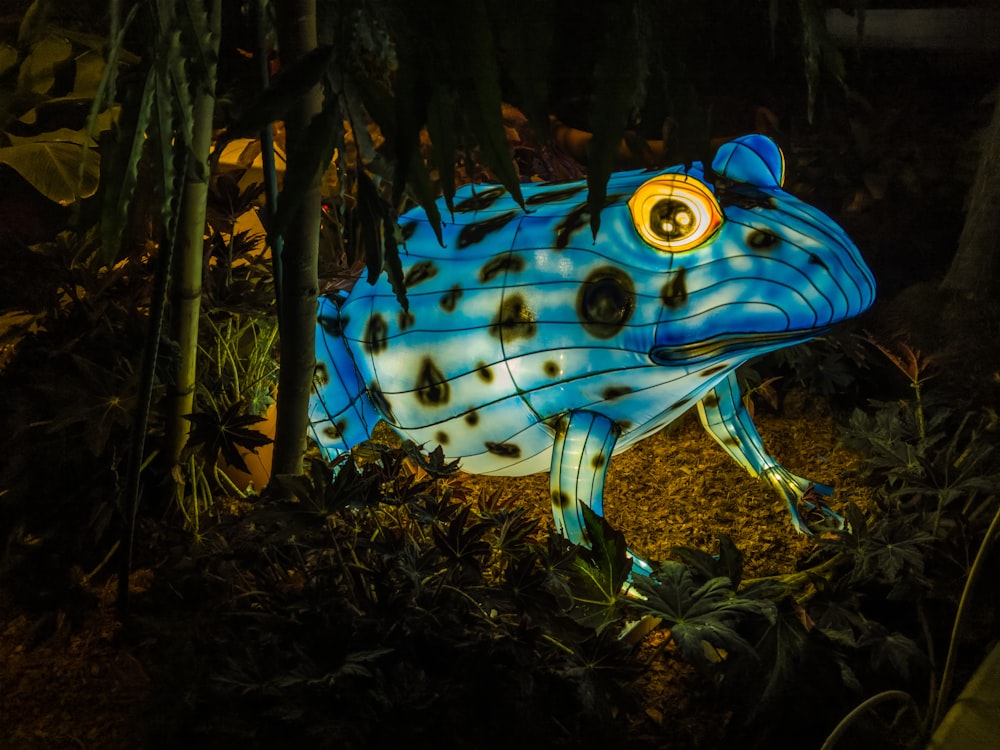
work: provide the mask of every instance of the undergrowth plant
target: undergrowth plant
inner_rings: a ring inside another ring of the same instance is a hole
[[[591,534],[607,541],[592,552],[577,549],[546,531],[525,505],[465,488],[452,465],[410,459],[414,448],[392,448],[370,443],[359,460],[343,462],[334,481],[324,463],[313,459],[308,477],[289,480],[295,502],[261,502],[225,533],[209,536],[195,568],[220,596],[212,629],[201,634],[198,661],[204,668],[189,727],[197,741],[248,746],[370,747],[396,744],[458,746],[472,737],[483,737],[484,746],[501,746],[501,740],[574,747],[613,739],[611,717],[631,703],[625,684],[636,668],[627,658],[635,644],[621,640],[610,624],[622,620],[618,592],[629,568],[623,538],[594,515],[587,519]]]

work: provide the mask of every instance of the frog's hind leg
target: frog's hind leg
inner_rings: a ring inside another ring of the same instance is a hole
[[[310,436],[317,443],[327,460],[332,461],[360,442],[371,437],[371,432],[380,418],[372,403],[342,334],[340,307],[346,299],[346,294],[319,298],[316,338],[316,368],[309,408]]]
[[[765,480],[774,487],[785,500],[794,526],[799,531],[810,535],[813,531],[798,511],[799,502],[811,511],[820,511],[824,517],[824,526],[830,524],[836,527],[843,527],[843,518],[822,503],[820,496],[832,494],[833,488],[795,475],[779,464],[765,449],[759,434],[743,403],[735,373],[731,373],[727,379],[723,381],[699,402],[699,415],[704,427],[737,463],[744,467],[751,475]]]
[[[586,503],[597,515],[603,515],[603,493],[607,470],[620,429],[611,418],[591,411],[573,411],[556,421],[550,473],[550,487],[553,515],[557,531],[575,544],[589,545],[581,506]],[[633,573],[648,575],[652,569],[648,563],[630,552],[633,564]]]

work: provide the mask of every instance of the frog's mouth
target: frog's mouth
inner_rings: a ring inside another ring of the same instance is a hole
[[[737,357],[745,360],[777,349],[804,342],[823,334],[830,328],[770,333],[727,334],[723,336],[685,344],[656,346],[651,349],[649,356],[657,364],[670,366],[703,365],[717,360]]]

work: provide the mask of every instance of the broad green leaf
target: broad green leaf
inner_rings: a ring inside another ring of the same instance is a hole
[[[571,587],[573,605],[569,615],[579,624],[593,628],[599,633],[618,618],[618,606],[620,593],[631,571],[631,563],[623,533],[612,528],[604,518],[596,514],[587,505],[581,505],[590,550],[581,547],[573,561]]]
[[[685,565],[672,561],[665,561],[651,578],[635,577],[633,584],[646,599],[634,603],[637,608],[662,620],[663,627],[670,629],[672,639],[684,657],[696,662],[703,662],[709,653],[733,651],[752,654],[752,648],[734,628],[735,623],[746,616],[767,616],[772,606],[768,602],[740,597],[734,593],[731,582],[727,577],[714,578],[699,586]],[[713,649],[706,649],[708,643]]]
[[[767,671],[760,694],[760,704],[765,703],[781,693],[792,680],[800,663],[808,634],[801,623],[796,612],[787,605],[779,608],[773,621],[757,642],[756,650],[761,662],[761,669]]]
[[[31,4],[24,12],[19,28],[17,40],[19,44],[25,44],[29,42],[41,28],[45,25],[50,8],[53,3],[53,0],[34,0]]]
[[[18,79],[18,90],[29,91],[40,94],[48,93],[55,81],[55,67],[69,60],[72,54],[72,45],[65,37],[47,34],[32,44],[31,51],[20,67]]]
[[[80,199],[92,196],[97,190],[99,179],[99,165],[93,159],[84,171],[81,180],[80,169],[83,152],[81,144],[72,140],[35,138],[0,150],[0,164],[6,164],[16,171],[38,191],[51,200],[61,205],[68,205]]]
[[[4,75],[18,62],[18,51],[13,47],[4,43],[0,43],[0,76]]]
[[[87,134],[84,131],[62,128],[57,130],[37,135],[29,136],[18,136],[8,133],[7,136],[12,145],[29,145],[33,143],[69,143],[79,145],[83,145],[89,141]]]
[[[93,50],[88,50],[76,58],[75,62],[76,66],[73,93],[78,96],[92,98],[96,96],[100,89],[100,85],[105,73],[105,61],[101,54]]]

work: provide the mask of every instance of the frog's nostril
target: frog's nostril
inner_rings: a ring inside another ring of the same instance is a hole
[[[809,254],[808,262],[813,265],[818,265],[825,269],[825,270],[829,270],[829,268],[825,262],[817,255],[814,252]]]

